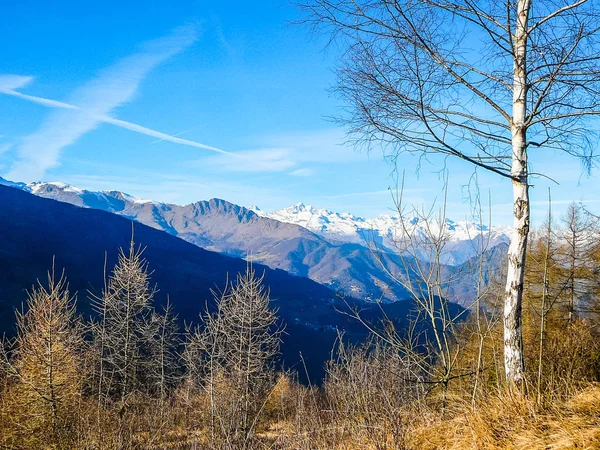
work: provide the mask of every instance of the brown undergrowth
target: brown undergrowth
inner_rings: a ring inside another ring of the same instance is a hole
[[[451,450],[474,449],[512,449],[516,450],[535,449],[557,450],[561,449],[600,449],[600,385],[594,384],[565,401],[540,409],[534,400],[510,395],[495,396],[479,402],[475,406],[465,405],[451,419],[440,419],[426,420],[410,432],[410,449],[446,449]]]

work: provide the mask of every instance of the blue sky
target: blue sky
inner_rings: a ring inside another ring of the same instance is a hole
[[[301,201],[316,206],[370,217],[389,212],[392,204],[389,187],[395,185],[391,167],[375,148],[369,155],[343,146],[344,132],[326,118],[339,113],[343,105],[327,91],[334,79],[331,69],[337,56],[335,47],[324,50],[324,42],[309,35],[306,29],[288,24],[297,18],[295,9],[284,0],[252,2],[162,1],[45,2],[24,0],[7,2],[0,17],[0,38],[4,43],[0,57],[0,176],[17,181],[62,181],[90,189],[118,189],[143,198],[179,203],[218,197],[246,206],[257,205],[266,210],[278,209]],[[399,158],[399,170],[405,172],[406,201],[429,206],[441,193],[443,181],[439,168],[448,167],[448,216],[460,221],[470,213],[468,186],[473,172],[469,164],[438,158],[422,161],[412,156]],[[534,219],[539,223],[545,212],[548,186],[552,186],[554,210],[560,213],[568,201],[584,201],[592,211],[600,212],[600,184],[597,170],[591,178],[582,177],[578,161],[545,151],[532,157],[534,171],[550,174],[560,185],[538,178],[532,193]],[[482,197],[492,196],[493,223],[511,223],[511,183],[481,172],[477,173]]]

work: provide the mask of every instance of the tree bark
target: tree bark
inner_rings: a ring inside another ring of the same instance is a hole
[[[510,246],[508,252],[508,268],[504,309],[504,353],[506,378],[510,387],[518,389],[522,386],[525,372],[522,339],[522,301],[527,242],[530,223],[530,210],[528,186],[526,109],[527,81],[526,70],[527,42],[527,27],[531,0],[518,0],[516,26],[513,38],[514,66],[513,95],[513,114],[511,126],[512,140],[512,161],[511,174],[513,182],[514,210],[514,224]]]

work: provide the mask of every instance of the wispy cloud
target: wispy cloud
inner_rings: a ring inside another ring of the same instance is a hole
[[[198,34],[196,26],[185,26],[176,29],[170,35],[144,44],[139,52],[119,61],[114,65],[104,70],[94,79],[74,91],[67,100],[63,102],[24,94],[16,90],[27,85],[33,79],[30,77],[11,75],[0,76],[0,93],[6,94],[49,107],[59,109],[50,114],[36,132],[24,138],[17,148],[17,158],[6,178],[18,180],[33,180],[42,178],[47,169],[58,166],[61,150],[77,141],[83,135],[93,130],[101,123],[107,123],[155,138],[180,144],[227,154],[221,149],[196,142],[179,138],[133,123],[114,118],[109,114],[119,107],[129,102],[134,98],[139,85],[151,70],[164,61],[182,51],[196,41]]]
[[[350,193],[337,195],[323,196],[323,198],[328,199],[337,199],[350,198],[361,197],[380,196],[384,195],[391,196],[389,188],[388,190],[367,191]]]
[[[196,166],[209,167],[227,172],[285,172],[293,176],[313,176],[316,172],[314,168],[305,167],[306,164],[339,164],[355,162],[364,160],[369,156],[355,152],[349,147],[342,145],[344,140],[344,133],[339,129],[328,129],[311,131],[286,133],[275,135],[250,138],[249,141],[257,143],[258,148],[213,156],[188,163]]]
[[[285,193],[274,191],[268,187],[258,185],[258,186],[235,180],[206,179],[205,177],[186,176],[181,174],[167,174],[133,170],[134,176],[126,170],[116,168],[115,173],[108,175],[72,175],[63,180],[79,187],[91,190],[119,190],[137,197],[177,204],[184,204],[217,197],[242,205],[250,206],[256,203],[257,199],[267,199],[271,202],[284,205],[288,202]]]
[[[365,197],[382,196],[386,196],[390,197],[396,194],[393,189],[386,189],[384,190],[366,191],[341,194],[337,195],[331,195],[321,197],[327,199],[337,199],[352,198]],[[402,190],[403,194],[421,194],[426,193],[432,191],[430,189],[422,188],[405,188]]]
[[[20,92],[9,90],[2,91],[0,85],[0,92],[20,98],[49,107],[65,109],[78,111],[83,114],[95,119],[99,122],[111,124],[131,131],[157,138],[152,144],[163,141],[167,141],[198,148],[210,150],[235,157],[240,157],[220,149],[193,141],[175,137],[186,132],[171,135],[152,129],[130,122],[118,119],[105,115],[99,115],[71,104],[35,96],[20,93]],[[2,81],[0,76],[0,83]]]
[[[6,144],[0,144],[0,155],[1,155],[6,152],[11,148],[12,148],[12,144],[8,143],[4,143]]]
[[[0,155],[1,155],[6,152],[11,148],[13,144],[10,142],[0,142]],[[4,139],[5,136],[4,135],[0,135],[0,141]],[[1,83],[1,79],[0,81]]]
[[[344,144],[346,140],[345,132],[339,128],[331,128],[327,129],[315,130],[282,133],[255,138],[265,147],[286,147],[294,150],[294,156],[297,161],[301,163],[349,163],[366,160],[369,156],[365,153],[356,152],[352,147]]]
[[[290,175],[295,176],[303,177],[307,177],[312,176],[316,174],[316,172],[314,169],[306,168],[301,168],[290,172]]]
[[[237,60],[238,55],[236,50],[234,46],[230,44],[229,40],[225,36],[225,34],[220,20],[218,16],[214,14],[210,14],[210,20],[215,31],[218,42],[225,51],[230,60],[234,61]]]
[[[205,158],[194,163],[196,165],[204,167],[213,168],[228,172],[282,172],[294,168],[297,163],[294,153],[294,149],[286,148],[261,148],[257,149],[241,151],[232,154],[227,154]]]
[[[18,89],[23,87],[30,83],[33,77],[29,76],[13,75],[0,75],[0,92],[6,92]]]

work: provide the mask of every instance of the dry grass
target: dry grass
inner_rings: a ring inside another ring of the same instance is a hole
[[[297,385],[286,377],[282,377],[277,384],[267,408],[269,412],[260,428],[256,448],[287,450],[325,449],[330,450],[393,450],[428,450],[433,449],[532,450],[600,449],[600,384],[592,384],[562,402],[542,407],[531,398],[513,397],[506,392],[481,399],[474,407],[465,399],[453,396],[443,418],[438,408],[422,406],[419,410],[401,408],[393,412],[381,410],[379,417],[371,417],[369,421],[336,413],[330,406],[322,392]],[[94,402],[83,402],[78,409],[79,420],[74,424],[77,437],[64,445],[44,446],[42,436],[35,442],[6,439],[12,427],[6,422],[9,404],[4,401],[0,417],[4,439],[0,448],[133,449],[178,449],[211,448],[207,419],[207,400],[198,394],[184,398],[181,394],[166,403],[140,398],[132,408],[120,416],[113,411],[104,411],[100,419]],[[391,432],[390,420],[403,422],[406,431],[401,437]],[[401,421],[398,417],[390,417],[383,412],[405,416]],[[379,430],[367,428],[379,426]]]
[[[550,450],[583,449],[600,449],[600,385],[593,385],[563,403],[540,410],[533,400],[502,395],[481,402],[474,408],[467,404],[462,407],[462,412],[446,420],[434,419],[423,423],[410,432],[410,448],[426,450],[431,449],[461,450],[472,449],[498,450],[503,449],[523,450],[530,449]]]

